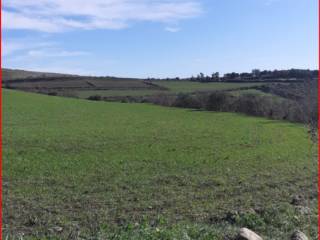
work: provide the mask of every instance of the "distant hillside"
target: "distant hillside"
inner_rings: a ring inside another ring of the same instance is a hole
[[[39,78],[56,77],[71,76],[73,75],[54,73],[41,72],[29,71],[13,69],[9,69],[3,68],[2,71],[2,80],[5,81],[11,81],[20,79]]]
[[[67,94],[69,97],[70,92],[88,90],[92,91],[103,90],[144,90],[156,90],[160,91],[167,90],[167,88],[163,87],[142,79],[110,77],[99,77],[85,76],[62,74],[54,73],[36,72],[20,70],[3,69],[3,76],[2,87],[26,91],[48,94],[61,95],[65,96]]]

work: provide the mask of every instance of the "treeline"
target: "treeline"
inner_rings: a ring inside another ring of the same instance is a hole
[[[250,73],[245,72],[239,73],[234,72],[225,74],[222,76],[220,76],[219,72],[212,73],[210,76],[200,72],[197,76],[193,76],[189,78],[178,78],[180,77],[172,78],[159,79],[153,78],[148,78],[149,81],[154,80],[179,81],[179,80],[201,82],[233,82],[268,81],[280,81],[282,82],[287,81],[291,81],[291,82],[318,78],[318,70],[291,69],[289,70],[275,70],[271,71],[267,70],[261,71],[259,69],[255,69]]]
[[[317,124],[317,104],[312,104],[306,99],[299,101],[295,101],[287,99],[283,99],[271,96],[251,94],[245,94],[237,96],[229,94],[228,92],[213,92],[208,94],[180,94],[177,96],[170,96],[162,95],[150,97],[146,101],[161,105],[175,107],[198,109],[211,111],[244,113],[243,114],[254,116],[263,117],[276,120],[284,120],[308,124],[314,128]]]
[[[277,120],[284,120],[292,122],[302,123],[308,125],[314,134],[316,133],[318,120],[317,81],[306,81],[302,83],[288,84],[283,85],[273,84],[263,87],[257,87],[255,88],[272,94],[269,95],[249,94],[244,94],[234,95],[227,91],[219,91],[207,93],[190,93],[186,94],[182,93],[177,95],[163,94],[149,96],[111,97],[92,96],[87,99],[91,100],[95,100],[130,102],[151,103],[164,106],[186,108],[206,110],[210,111],[242,113],[248,115],[262,117]]]
[[[197,109],[221,112],[230,112],[241,113],[252,116],[263,117],[276,120],[285,120],[287,121],[301,123],[309,125],[311,129],[316,130],[317,128],[317,117],[318,112],[316,96],[314,95],[303,98],[297,101],[273,96],[252,94],[233,95],[228,92],[218,91],[217,92],[205,93],[196,93],[172,95],[161,94],[150,96],[132,96],[102,97],[97,95],[89,97],[88,100],[101,101],[113,101],[127,103],[133,102],[146,103],[151,103],[164,106],[173,107]]]

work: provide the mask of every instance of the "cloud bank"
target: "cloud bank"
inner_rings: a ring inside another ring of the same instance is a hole
[[[196,0],[102,0],[3,0],[3,25],[4,29],[19,29],[32,30],[44,32],[57,32],[81,29],[81,30],[100,29],[121,29],[129,27],[131,23],[145,21],[163,23],[165,24],[176,23],[182,20],[198,16],[203,12],[200,3]]]

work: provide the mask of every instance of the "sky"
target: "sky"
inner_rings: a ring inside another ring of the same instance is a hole
[[[297,68],[310,69],[318,69],[318,0],[3,0],[2,13],[3,27],[2,52],[3,67],[8,68],[87,75],[134,77],[188,77],[202,72],[209,75],[214,72],[248,72],[255,68],[268,70]]]

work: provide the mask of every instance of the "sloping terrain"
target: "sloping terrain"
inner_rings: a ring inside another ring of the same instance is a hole
[[[11,89],[16,89],[25,91],[43,93],[45,94],[64,95],[66,91],[67,93],[86,90],[86,91],[107,90],[147,90],[157,90],[161,91],[167,89],[157,85],[140,79],[107,77],[99,77],[81,76],[57,74],[53,73],[42,73],[19,70],[11,70],[5,69],[3,72],[3,87]]]
[[[4,236],[40,239],[76,239],[73,237],[100,239],[231,239],[239,227],[249,227],[267,239],[287,239],[294,229],[300,229],[316,240],[317,234],[317,171],[316,144],[312,143],[306,129],[302,125],[245,116],[239,114],[198,111],[163,107],[144,104],[130,104],[97,102],[46,96],[9,90],[3,90],[3,163],[4,209],[3,228]]]
[[[133,90],[150,89],[158,89],[160,90],[164,88],[153,85],[148,84],[141,80],[119,79],[104,77],[99,78],[97,77],[48,77],[46,78],[34,78],[12,81],[14,82],[5,82],[5,87],[27,91],[35,91],[44,93],[48,91],[76,90]]]
[[[6,68],[2,69],[2,79],[4,82],[31,78],[40,78],[55,77],[72,76],[72,75],[56,73],[37,72],[33,71],[29,71],[13,69],[4,69]]]
[[[169,95],[181,93],[203,92],[246,88],[262,86],[264,83],[204,83],[185,81],[153,81],[141,79],[129,78],[103,77],[99,77],[81,76],[34,72],[19,70],[4,69],[3,74],[3,88],[15,89],[24,91],[63,96],[82,98],[88,98],[92,96],[109,97],[141,96],[146,96],[162,94],[169,94]]]

